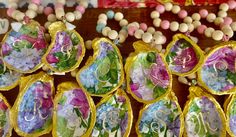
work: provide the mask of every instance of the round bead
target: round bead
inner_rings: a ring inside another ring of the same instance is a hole
[[[98,19],[97,24],[102,24],[107,25],[107,20],[102,19]]]
[[[105,24],[97,24],[96,29],[97,32],[100,33],[102,32],[102,30],[105,26]]]
[[[48,21],[53,22],[57,20],[56,16],[53,14],[49,14],[47,18]]]
[[[221,28],[221,30],[226,29],[226,28],[231,29],[231,26],[229,25],[222,25]]]
[[[128,23],[128,28],[130,26],[134,26],[138,28],[139,28],[139,23],[137,22],[133,22],[129,24]]]
[[[87,40],[85,43],[86,50],[87,49],[92,49],[92,41],[91,40]]]
[[[217,41],[222,40],[223,36],[224,35],[222,31],[218,30],[214,31],[212,34],[212,38]]]
[[[126,37],[128,37],[128,33],[126,29],[121,29],[119,32],[119,34],[121,34],[125,36]]]
[[[174,5],[172,8],[172,13],[177,14],[181,11],[179,10],[181,10],[179,5]]]
[[[49,7],[44,8],[44,14],[47,15],[52,14],[53,13],[53,9],[52,8],[48,6]]]
[[[162,48],[162,45],[155,45],[155,48],[159,51],[157,52],[161,52]]]
[[[80,0],[80,3],[79,4],[84,7],[87,8],[88,6],[88,0]]]
[[[124,17],[124,16],[121,12],[117,12],[114,17],[115,20],[117,21],[121,21]]]
[[[175,21],[174,21],[170,23],[170,30],[173,31],[173,32],[178,30],[179,28],[179,23]]]
[[[188,32],[191,32],[195,30],[193,29],[195,29],[193,24],[189,23],[187,24],[188,26]]]
[[[142,29],[138,29],[137,32],[136,30],[134,34],[135,38],[140,39],[141,39],[143,34],[144,34],[144,31]]]
[[[99,15],[98,18],[98,19],[102,19],[107,20],[107,15],[103,13]]]
[[[60,19],[58,20],[62,19],[63,16],[65,16],[65,13],[63,9],[56,9],[55,11],[57,19]]]
[[[230,25],[233,31],[236,31],[236,22],[232,22],[234,23],[230,23],[232,24]]]
[[[228,3],[229,9],[235,9],[236,7],[236,1],[234,0],[230,0],[226,3]]]
[[[72,77],[76,77],[76,75],[78,71],[76,68],[75,70],[74,70],[70,72]]]
[[[166,37],[163,35],[153,35],[153,40],[152,41],[156,44],[160,45],[165,43],[166,41]]]
[[[199,13],[196,13],[192,14],[192,19],[195,20],[199,21],[201,18],[200,14]]]
[[[152,34],[156,33],[155,32],[155,28],[153,27],[148,27],[147,32],[148,32]]]
[[[233,37],[234,33],[232,29],[230,28],[225,28],[221,30],[223,31],[222,32],[227,36],[230,38]]]
[[[16,10],[13,8],[8,8],[7,10],[7,14],[10,18],[12,15],[12,13]]]
[[[47,30],[48,28],[51,24],[51,22],[46,22],[44,25],[44,26]]]
[[[227,3],[222,3],[221,5],[220,3],[219,9],[223,11],[228,11],[229,7]]]
[[[24,18],[25,14],[21,12],[17,12],[16,15],[16,20],[18,21],[22,21]]]
[[[8,7],[11,8],[17,9],[17,7],[18,7],[16,3],[10,3],[9,2]]]
[[[77,11],[74,11],[75,18],[76,20],[80,20],[82,17],[82,16],[81,12]]]
[[[69,22],[73,22],[75,19],[75,15],[71,12],[67,12],[65,16],[67,21]]]
[[[120,34],[118,35],[119,43],[124,43],[126,39],[126,37],[122,34]]]
[[[37,13],[33,10],[27,10],[25,14],[27,14],[25,15],[32,19],[36,17]]]
[[[201,9],[199,12],[199,13],[201,17],[202,18],[206,18],[208,14],[208,11],[205,9]]]
[[[162,5],[157,5],[156,7],[156,11],[160,13],[160,14],[164,13],[165,9],[166,8]]]
[[[233,21],[231,17],[225,17],[224,20],[224,24],[226,25],[230,25]]]
[[[142,36],[142,40],[146,43],[150,43],[152,39],[152,34],[148,32],[144,33]]]
[[[178,14],[179,18],[184,19],[188,14],[186,10],[181,10]]]
[[[40,5],[41,1],[42,0],[32,0],[32,3],[39,5]]]
[[[106,13],[106,14],[108,18],[109,19],[113,19],[115,14],[114,11],[110,10]]]
[[[187,32],[188,30],[188,25],[185,23],[181,23],[179,26],[179,31],[183,33]]]
[[[194,28],[199,28],[197,27],[201,25],[201,22],[199,21],[195,21],[193,22]]]
[[[108,32],[108,36],[111,40],[115,40],[118,36],[118,35],[117,31],[113,30],[111,30]]]
[[[216,20],[216,15],[213,13],[209,13],[206,18],[207,21],[210,22],[214,22],[215,18]]]
[[[153,21],[153,25],[156,27],[160,27],[161,23],[161,19],[159,18],[155,18]]]
[[[130,26],[128,29],[128,34],[131,36],[133,36],[135,32],[138,28],[135,26]]]
[[[42,70],[47,71],[50,69],[45,65],[43,65]]]
[[[121,27],[126,26],[128,25],[128,21],[126,19],[122,19],[119,23],[119,24]]]
[[[166,12],[167,11],[171,11],[173,6],[173,4],[169,2],[164,4]]]
[[[217,15],[218,15],[218,16],[223,18],[227,16],[227,12],[225,11],[221,11],[223,10],[219,11]]]
[[[153,34],[153,36],[157,35],[160,36],[158,35],[163,35],[161,31],[155,31]]]
[[[63,9],[64,8],[64,4],[60,3],[56,3],[54,6],[55,9]]]
[[[30,3],[28,7],[28,9],[36,11],[38,10],[38,5],[37,5],[34,3]]]
[[[193,21],[191,17],[188,16],[184,18],[184,23],[192,23],[192,21]]]
[[[141,29],[144,31],[148,30],[147,29],[147,24],[146,23],[142,23],[138,26],[140,26],[140,30]]]
[[[164,30],[169,29],[170,24],[168,20],[163,20],[161,23],[161,28],[164,29]]]
[[[66,1],[67,0],[57,0],[57,2],[62,4],[65,5]]]
[[[150,17],[153,19],[161,17],[160,16],[159,12],[155,11],[152,11],[150,15]]]
[[[44,7],[40,5],[38,8],[37,12],[38,14],[42,14],[44,11]]]
[[[102,34],[105,36],[107,36],[109,31],[112,29],[109,27],[104,27],[102,30]]]
[[[84,7],[80,5],[78,5],[77,7],[76,5],[76,10],[80,12],[82,13],[80,14],[84,14],[85,10],[85,7]]]
[[[214,21],[214,22],[215,25],[219,25],[223,23],[224,21],[225,20],[221,17],[217,17]]]
[[[202,25],[198,26],[197,30],[199,34],[203,34],[206,28],[207,28],[206,25]]]
[[[206,28],[204,32],[205,36],[208,37],[212,37],[212,33],[214,32],[214,28],[210,27],[208,28]]]

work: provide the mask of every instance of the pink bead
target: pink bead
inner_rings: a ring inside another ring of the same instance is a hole
[[[132,26],[128,28],[128,34],[131,36],[133,36],[135,32],[137,29],[137,27],[133,26]]]
[[[224,24],[226,25],[230,25],[233,21],[231,17],[225,17],[224,20]]]
[[[170,24],[168,20],[163,20],[161,23],[161,28],[164,29],[169,29]]]
[[[181,10],[178,14],[179,18],[183,19],[184,18],[188,15],[187,11],[185,10]]]
[[[56,3],[55,5],[55,9],[64,8],[64,4],[60,3]]]
[[[76,10],[80,12],[82,15],[85,11],[85,8],[82,6],[78,5],[76,8]]]
[[[16,10],[14,8],[10,8],[7,10],[7,14],[10,18],[12,15],[12,13]]]
[[[50,7],[46,7],[44,10],[44,14],[48,16],[48,15],[53,13],[53,9]]]
[[[39,5],[40,5],[41,1],[42,0],[32,0],[32,3]]]
[[[202,18],[206,18],[208,14],[208,11],[205,9],[201,9],[199,12],[199,13],[201,17]]]
[[[232,0],[229,0],[228,3],[229,9],[233,9],[236,8],[236,1]]]
[[[200,25],[197,29],[197,30],[199,34],[203,34],[206,28],[207,28],[206,25]]]
[[[144,31],[148,30],[147,29],[147,24],[145,23],[141,23],[140,25],[140,29],[142,29]]]
[[[166,8],[162,5],[157,5],[156,7],[156,11],[160,13],[160,14],[164,13],[165,9]]]

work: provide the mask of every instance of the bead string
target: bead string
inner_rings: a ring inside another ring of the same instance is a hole
[[[41,5],[41,0],[31,0],[30,4],[28,6],[28,10],[24,13],[16,9],[18,8],[17,3],[20,1],[18,0],[9,0],[9,7],[7,11],[7,15],[18,21],[22,21],[22,20],[26,19],[26,17],[30,18],[31,19],[35,18],[39,12],[40,15],[43,11],[43,7]]]

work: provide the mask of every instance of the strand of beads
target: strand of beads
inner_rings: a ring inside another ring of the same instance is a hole
[[[36,17],[38,13],[42,13],[43,9],[43,7],[41,5],[41,0],[32,0],[28,7],[28,10],[24,13],[16,9],[18,8],[17,3],[20,1],[18,0],[9,0],[9,9],[7,11],[7,15],[18,21],[22,21],[26,15],[28,17],[31,19],[35,18]]]
[[[124,15],[120,12],[115,12],[111,10],[110,10],[105,14],[103,13],[98,16],[97,27],[96,25],[96,30],[98,33],[102,33],[103,35],[108,37],[109,39],[117,41],[119,43],[123,43],[126,39],[128,36],[127,30],[126,30],[125,26],[129,25],[128,24],[128,22],[125,18],[124,20]],[[107,25],[107,20],[109,19],[113,19],[119,22],[120,27],[122,27],[122,28],[119,32],[119,33],[115,30],[113,30],[109,27],[105,26]]]

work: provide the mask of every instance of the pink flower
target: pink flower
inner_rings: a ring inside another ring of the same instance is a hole
[[[126,100],[126,98],[122,96],[119,96],[117,99],[118,102],[120,102],[124,103]]]
[[[32,45],[34,45],[34,49],[35,48],[38,50],[46,48],[46,43],[43,39],[39,39]]]
[[[154,85],[157,85],[162,87],[165,88],[169,85],[169,76],[167,70],[163,67],[158,66],[157,64],[153,64],[150,69],[150,78]]]
[[[2,46],[2,52],[3,56],[8,55],[12,49],[7,43],[4,43]]]
[[[19,39],[28,41],[29,42],[32,44],[33,44],[38,40],[27,35],[21,35]]]
[[[131,91],[139,98],[142,98],[142,95],[138,92],[139,86],[139,84],[137,83],[132,83],[134,84],[130,84]]]
[[[228,85],[227,85],[221,90],[224,91],[229,90],[235,87],[233,86],[235,85],[230,84]]]
[[[71,101],[70,104],[78,107],[83,116],[83,117],[85,120],[88,116],[90,110],[87,98],[86,96],[81,89],[75,89],[74,88],[73,93],[75,96]]]
[[[48,63],[52,64],[50,63],[55,63],[59,62],[59,58],[58,60],[54,55],[50,54],[48,54],[46,58],[48,62]]]
[[[0,103],[0,110],[7,110],[8,108],[4,101],[2,100]]]

